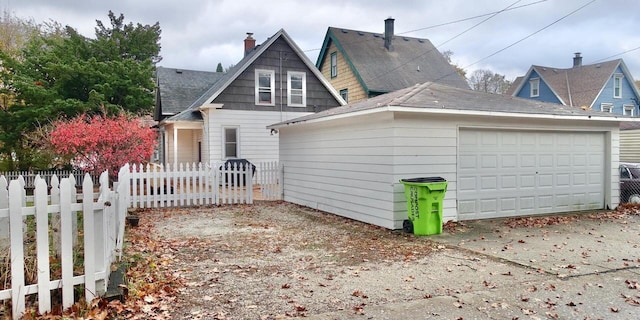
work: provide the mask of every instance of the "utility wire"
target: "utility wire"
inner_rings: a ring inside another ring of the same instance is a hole
[[[407,31],[396,33],[396,35],[400,35],[430,29],[462,22],[479,18],[507,11],[509,11],[537,4],[548,1],[549,0],[541,0],[514,7],[511,7],[512,5],[502,10],[496,11],[491,12],[471,17],[461,19],[444,23],[434,25],[422,28]],[[303,52],[319,51],[322,48],[315,48],[311,49],[303,50]]]
[[[535,35],[550,27],[564,19],[570,16],[586,7],[591,4],[597,0],[592,0],[571,12],[567,14],[538,30],[515,42],[477,61],[462,68],[465,69],[476,64],[494,56],[514,46]]]
[[[545,2],[548,0],[541,0],[539,1],[530,3],[514,7],[492,12],[471,17],[461,19],[449,22],[438,24],[432,26],[401,32],[397,34],[405,34],[434,28],[448,25],[466,21],[475,19],[498,13],[517,9],[533,5],[543,2]]]
[[[638,46],[638,47],[624,51],[601,59],[594,61],[594,63],[600,62],[618,56],[634,51],[640,49],[640,46]]]

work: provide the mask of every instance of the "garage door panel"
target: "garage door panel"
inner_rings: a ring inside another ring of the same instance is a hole
[[[603,133],[576,132],[551,132],[461,129],[459,137],[458,210],[460,220],[571,211],[604,207],[604,173],[605,137]]]

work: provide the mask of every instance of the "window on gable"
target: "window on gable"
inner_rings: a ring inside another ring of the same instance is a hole
[[[615,74],[617,75],[614,75],[613,92],[613,97],[616,98],[621,98],[622,96],[622,80],[623,76],[619,74]]]
[[[331,67],[330,74],[331,78],[337,77],[338,73],[337,66],[337,52],[333,52],[330,56],[330,61]]]
[[[291,72],[287,72],[287,96],[288,106],[305,107],[306,105],[306,74],[303,72]]]
[[[341,97],[342,97],[344,101],[348,103],[348,89],[342,89],[341,91],[340,89],[340,93],[339,91]]]
[[[613,104],[609,103],[602,103],[601,106],[601,111],[603,112],[607,112],[611,113],[613,108]]]
[[[539,95],[539,91],[540,79],[536,78],[534,79],[532,79],[528,82],[530,82],[530,97],[538,97]]]
[[[223,158],[237,158],[239,154],[238,149],[238,127],[224,127],[223,130]]]
[[[634,116],[634,105],[623,105],[623,114],[625,115]]]
[[[272,70],[262,70],[256,69],[255,74],[255,105],[275,105],[275,72]]]

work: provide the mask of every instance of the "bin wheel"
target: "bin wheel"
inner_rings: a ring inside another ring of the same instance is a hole
[[[407,233],[413,233],[413,225],[412,221],[408,220],[404,220],[403,223],[403,231]]]

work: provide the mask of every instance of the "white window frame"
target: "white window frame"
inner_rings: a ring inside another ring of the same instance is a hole
[[[635,106],[630,104],[627,104],[623,105],[623,115],[635,116],[634,109],[635,111]]]
[[[613,113],[612,112],[613,108],[613,104],[609,103],[601,103],[600,110],[600,111],[605,112]]]
[[[271,70],[259,69],[255,69],[255,104],[258,105],[271,106],[275,106],[275,71]],[[270,87],[260,87],[260,73],[265,74],[269,74],[270,78]],[[269,92],[271,97],[270,102],[268,103],[260,101],[260,93],[264,92]]]
[[[240,130],[239,126],[223,126],[222,129],[222,140],[221,138],[222,146],[222,158],[224,159],[235,158],[239,158],[240,156]],[[227,148],[226,148],[229,143],[227,141],[226,130],[229,130],[227,129],[231,129],[235,130],[236,135],[235,148],[236,154],[235,156],[231,156],[227,155]]]
[[[293,107],[306,107],[306,73],[302,72],[288,71],[287,74],[287,105]],[[302,88],[300,89],[297,88],[295,89],[292,88],[292,77],[300,75],[302,83]],[[301,97],[302,103],[292,103],[292,97],[295,96]]]
[[[348,103],[348,88],[344,88],[346,89],[341,89],[339,92],[340,96],[344,99],[343,100]]]
[[[333,78],[337,77],[338,73],[337,64],[337,52],[332,52],[330,55],[330,77]]]
[[[622,98],[622,83],[623,75],[621,74],[615,74],[613,78],[613,98]]]
[[[529,80],[530,86],[530,97],[539,97],[540,93],[540,79],[538,78],[533,78]]]

